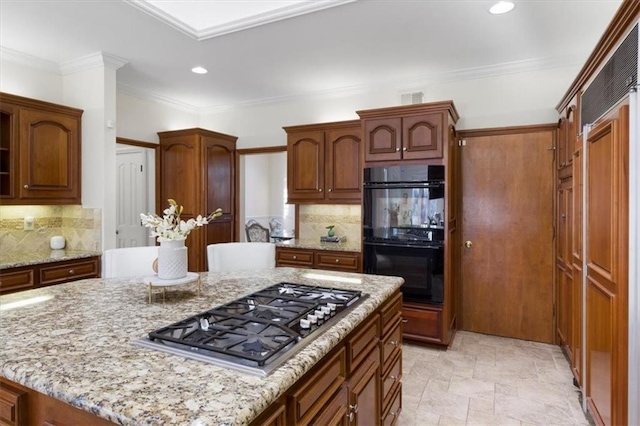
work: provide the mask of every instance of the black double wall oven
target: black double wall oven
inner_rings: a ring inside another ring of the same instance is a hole
[[[364,272],[373,274],[399,276],[404,278],[405,282],[402,287],[403,297],[405,301],[442,305],[444,300],[444,224],[445,202],[445,170],[443,165],[409,165],[368,168],[364,169],[363,195],[363,253]]]

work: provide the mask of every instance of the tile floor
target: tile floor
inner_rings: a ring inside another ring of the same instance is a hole
[[[404,426],[449,425],[514,425],[518,426],[541,425],[590,425],[580,407],[578,390],[573,385],[573,378],[567,361],[557,346],[462,331],[458,332],[449,350],[436,349],[406,342],[403,346],[402,410],[398,425]]]

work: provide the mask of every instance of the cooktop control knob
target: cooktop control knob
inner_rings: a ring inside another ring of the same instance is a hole
[[[316,315],[310,314],[307,317],[308,321],[312,324],[316,324],[318,320],[318,317]]]
[[[302,329],[306,329],[310,328],[311,323],[310,322],[308,319],[300,319],[300,326]]]
[[[329,307],[331,311],[335,311],[337,306],[336,304],[332,303],[328,303],[327,306]]]
[[[319,310],[315,310],[315,315],[319,318],[317,319],[322,319],[324,318],[324,314],[323,311]]]

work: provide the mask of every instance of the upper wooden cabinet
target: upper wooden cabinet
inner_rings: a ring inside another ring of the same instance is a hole
[[[360,120],[285,127],[287,135],[287,165],[288,199],[289,203],[360,203],[362,183],[361,138]]]
[[[81,122],[82,110],[2,93],[0,99],[0,196],[3,204],[81,204]]]
[[[448,140],[449,125],[454,125],[458,119],[458,114],[452,101],[421,104],[362,111],[356,111],[362,120],[362,125],[364,140],[364,162],[394,162],[412,160],[443,160],[445,145]]]
[[[223,215],[202,228],[192,231],[186,241],[189,252],[189,271],[198,272],[207,270],[206,257],[206,246],[214,243],[234,241],[235,219],[235,148],[237,137],[198,128],[184,130],[159,132],[161,157],[160,192],[158,211],[166,208],[166,200],[170,198],[185,207],[182,216],[185,220],[198,216],[209,214],[218,208],[222,209]]]

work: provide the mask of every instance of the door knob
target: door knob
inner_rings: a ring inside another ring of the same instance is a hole
[[[464,244],[466,248],[471,248],[473,244],[471,241],[467,240]]]

